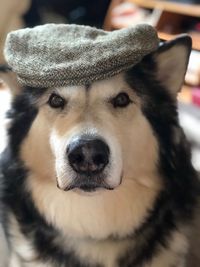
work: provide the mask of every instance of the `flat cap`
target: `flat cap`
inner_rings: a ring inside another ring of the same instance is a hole
[[[8,34],[4,51],[5,57],[9,65],[17,75],[19,82],[25,85],[36,87],[57,87],[69,85],[83,85],[97,80],[101,80],[112,76],[128,69],[141,61],[144,56],[154,51],[158,48],[159,40],[156,32],[153,27],[144,24],[140,24],[134,27],[109,32],[87,26],[59,24],[46,24],[46,25],[14,31]]]

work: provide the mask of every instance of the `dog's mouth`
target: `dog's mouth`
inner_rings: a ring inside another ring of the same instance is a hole
[[[105,183],[86,182],[79,182],[77,183],[73,183],[65,188],[64,190],[67,191],[73,190],[74,191],[80,191],[89,192],[93,192],[101,190],[113,190],[114,188]]]
[[[66,191],[83,192],[90,193],[95,192],[99,192],[105,190],[113,190],[121,184],[122,180],[123,173],[122,172],[119,180],[118,183],[114,183],[110,181],[109,180],[105,175],[99,176],[78,176],[74,177],[73,181],[70,182],[67,186],[63,187],[59,185],[59,181],[57,176],[57,187],[62,190]]]

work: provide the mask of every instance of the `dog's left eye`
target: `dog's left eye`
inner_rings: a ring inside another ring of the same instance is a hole
[[[66,103],[65,99],[64,99],[60,96],[54,93],[49,97],[48,103],[50,107],[51,106],[53,108],[62,108],[64,107]]]
[[[128,94],[124,92],[119,93],[116,97],[114,97],[111,101],[112,105],[116,108],[118,107],[122,108],[128,106],[131,102],[132,104],[132,100],[130,99]]]

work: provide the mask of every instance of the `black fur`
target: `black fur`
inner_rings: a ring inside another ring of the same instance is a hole
[[[200,193],[200,189],[197,174],[191,163],[191,157],[190,148],[183,132],[179,125],[176,100],[170,95],[169,90],[162,85],[160,81],[156,80],[157,65],[152,56],[148,56],[139,64],[126,73],[126,81],[143,100],[142,111],[150,123],[159,143],[160,155],[158,164],[158,168],[164,183],[164,190],[159,195],[154,208],[151,212],[148,219],[138,230],[135,234],[136,240],[139,240],[133,249],[120,259],[119,265],[128,267],[135,266],[139,266],[147,260],[151,260],[152,257],[162,246],[167,247],[170,234],[175,229],[182,223],[190,223],[194,214],[193,213],[197,202],[197,197]]]
[[[9,139],[9,147],[12,151],[12,154],[16,156],[18,155],[18,151],[21,143],[26,135],[32,123],[32,122],[37,114],[37,110],[36,107],[30,102],[32,101],[31,96],[28,92],[24,91],[25,92],[21,95],[17,96],[13,103],[12,104],[12,109],[7,113],[7,117],[12,120],[12,124],[8,131]]]
[[[167,247],[170,235],[182,222],[189,222],[192,217],[197,195],[199,192],[199,185],[197,181],[197,176],[191,164],[190,151],[184,135],[179,126],[175,100],[170,95],[166,89],[156,79],[156,64],[151,57],[147,57],[144,61],[136,66],[126,74],[126,79],[129,84],[143,100],[142,111],[150,123],[159,143],[160,151],[160,160],[158,163],[158,168],[165,185],[149,215],[148,219],[141,226],[134,234],[128,238],[135,238],[134,247],[119,259],[119,267],[138,267],[146,261],[151,260],[152,256],[158,252],[160,247]],[[9,130],[9,144],[2,157],[1,164],[2,179],[5,186],[2,199],[4,203],[15,215],[21,227],[21,231],[28,237],[33,240],[38,256],[41,261],[54,263],[54,266],[60,266],[63,264],[68,267],[88,267],[77,259],[72,252],[65,253],[61,245],[54,245],[54,239],[59,237],[60,233],[45,221],[36,209],[31,198],[31,194],[27,192],[24,186],[26,177],[29,170],[26,170],[18,156],[20,145],[27,134],[38,111],[34,101],[46,90],[26,88],[21,95],[17,96],[12,105],[12,108],[8,115],[12,120]],[[176,132],[176,141],[174,136]]]
[[[0,64],[0,72],[6,73],[7,72],[11,71],[11,69],[8,65],[4,65]]]

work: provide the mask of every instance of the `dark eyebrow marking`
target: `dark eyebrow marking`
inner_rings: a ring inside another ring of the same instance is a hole
[[[91,88],[91,82],[90,84],[89,82],[85,84],[85,89],[87,93]]]

